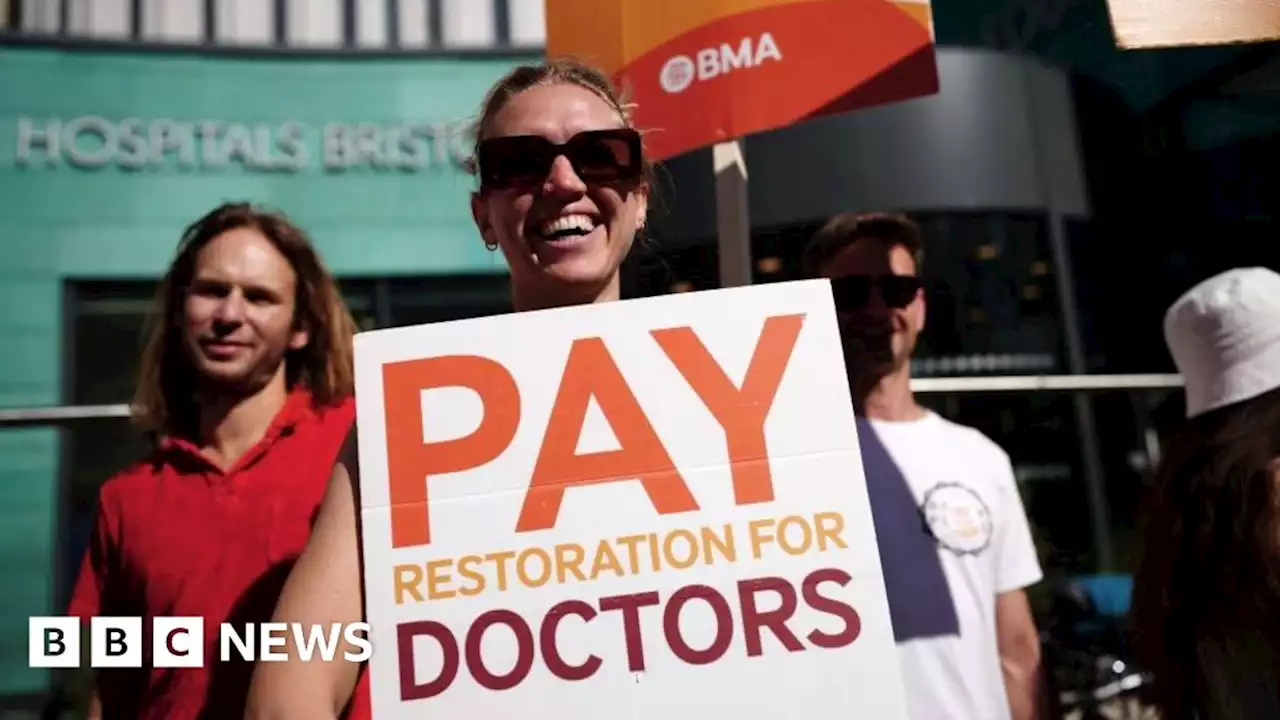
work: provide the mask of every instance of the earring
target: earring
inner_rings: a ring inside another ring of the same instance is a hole
[[[488,251],[492,252],[496,251],[497,247],[498,247],[497,243],[492,242],[487,240],[483,243]]]

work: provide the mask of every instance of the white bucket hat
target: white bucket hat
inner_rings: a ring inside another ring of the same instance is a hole
[[[1259,396],[1280,386],[1280,274],[1260,267],[1234,269],[1214,276],[1193,287],[1170,306],[1164,318],[1164,332],[1166,343],[1185,384],[1187,417],[1193,417],[1214,409]]]

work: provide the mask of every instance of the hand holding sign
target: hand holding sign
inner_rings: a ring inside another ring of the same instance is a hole
[[[904,718],[904,705],[829,288],[823,281],[638,300],[362,334],[357,339],[357,385],[367,606],[376,651],[370,665],[375,717],[388,720],[434,712],[489,716],[576,717],[722,714],[761,719],[794,712],[794,697],[817,697],[844,717]]]

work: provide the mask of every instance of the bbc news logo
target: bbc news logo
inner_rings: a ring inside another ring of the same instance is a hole
[[[217,628],[218,661],[276,662],[288,660],[290,646],[301,660],[331,662],[339,657],[350,662],[362,662],[369,659],[372,652],[368,623],[330,624],[275,623],[221,624]],[[144,666],[144,645],[146,641],[142,617],[92,617],[88,632],[89,666],[95,668],[139,668]],[[154,617],[151,622],[149,668],[197,668],[206,664],[205,620],[201,617]],[[29,618],[29,666],[33,668],[77,668],[82,664],[82,620],[76,617],[46,616]],[[338,652],[344,640],[356,649]]]

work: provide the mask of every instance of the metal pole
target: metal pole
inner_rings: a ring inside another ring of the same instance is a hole
[[[1073,374],[1085,374],[1087,370],[1077,303],[1074,290],[1074,279],[1063,210],[1049,178],[1049,172],[1044,156],[1044,142],[1040,124],[1042,120],[1036,97],[1036,87],[1028,67],[1022,70],[1023,85],[1034,148],[1033,155],[1047,212],[1048,232],[1055,269],[1055,278],[1069,371]],[[1077,392],[1073,397],[1084,474],[1086,495],[1091,517],[1092,532],[1099,571],[1107,571],[1113,567],[1113,553],[1108,503],[1105,492],[1105,472],[1101,457],[1095,417],[1091,400],[1086,394]]]
[[[1105,572],[1112,569],[1114,560],[1108,502],[1105,490],[1105,469],[1102,461],[1092,400],[1086,393],[1077,391],[1072,395],[1082,456],[1087,498],[1091,516],[1093,538],[1097,553],[1098,570]],[[1078,308],[1074,299],[1073,278],[1065,235],[1065,224],[1061,215],[1053,211],[1050,217],[1050,240],[1053,245],[1054,262],[1057,269],[1056,276],[1068,352],[1069,370],[1074,374],[1083,374],[1087,371],[1078,324]]]

